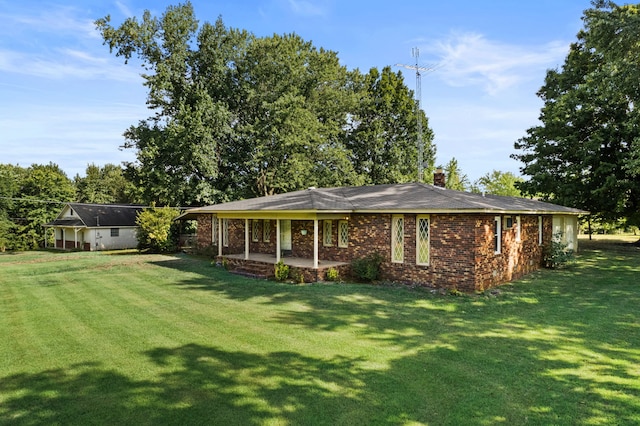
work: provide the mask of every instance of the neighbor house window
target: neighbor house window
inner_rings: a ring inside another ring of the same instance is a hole
[[[338,246],[342,248],[347,248],[348,246],[348,221],[346,220],[340,220],[338,223]]]
[[[404,261],[404,216],[400,215],[393,215],[392,218],[392,230],[391,228],[392,236],[391,244],[392,256],[392,262],[401,263]]]
[[[429,265],[430,239],[430,216],[417,216],[416,233],[416,263],[419,265]]]
[[[543,218],[542,216],[538,216],[538,244],[541,245],[543,244]]]
[[[119,228],[111,228],[110,231],[110,236],[113,237],[119,237]]]
[[[259,220],[253,220],[252,223],[252,241],[254,242],[258,242],[260,238],[260,233]]]
[[[332,221],[330,220],[324,220],[323,223],[323,245],[326,246],[330,246],[333,244],[332,241]]]
[[[497,254],[501,253],[501,217],[497,215],[494,219],[494,253]]]
[[[218,220],[216,216],[212,215],[211,218],[211,225],[212,231],[211,240],[213,244],[216,244],[218,239],[218,234],[219,230],[218,225]]]
[[[270,224],[271,224],[270,220],[264,220],[263,223],[263,241],[266,242],[270,242],[271,228]]]
[[[225,218],[226,219],[222,219],[222,229],[223,227],[222,234],[223,244],[224,248],[229,246],[229,220]]]
[[[521,240],[521,216],[516,216],[516,222],[515,220],[516,226],[516,242],[520,242]]]

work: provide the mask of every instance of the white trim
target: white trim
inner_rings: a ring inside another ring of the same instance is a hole
[[[538,245],[543,245],[543,216],[538,216]]]
[[[319,246],[318,242],[319,232],[319,227],[318,220],[314,218],[314,245],[313,247],[314,251],[313,268],[316,269],[318,268],[319,260]]]
[[[276,221],[276,262],[279,262],[281,259],[281,250],[280,231],[281,233],[280,221],[278,218]]]
[[[516,218],[515,225],[516,223],[516,236],[515,238],[516,242],[521,242],[521,217],[519,214]]]
[[[245,231],[245,250],[244,256],[245,260],[249,260],[249,256],[250,240],[249,241],[250,234],[249,223],[249,219],[245,219],[245,227],[244,225]]]
[[[502,220],[501,216],[494,216],[494,233],[493,242],[494,250],[494,254],[500,254],[502,246]]]

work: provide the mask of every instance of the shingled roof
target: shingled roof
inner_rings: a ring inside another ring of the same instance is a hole
[[[119,227],[136,226],[136,222],[137,214],[145,207],[138,205],[95,204],[73,203],[68,203],[66,206],[72,210],[75,217],[62,217],[66,209],[63,210],[56,220],[48,223],[44,226],[84,227]]]
[[[422,183],[408,183],[352,187],[316,188],[219,204],[187,210],[180,218],[189,218],[202,213],[287,212],[346,213],[367,212],[409,212],[432,213],[492,213],[553,214],[583,214],[588,212],[541,201],[516,197],[485,195],[452,190]]]

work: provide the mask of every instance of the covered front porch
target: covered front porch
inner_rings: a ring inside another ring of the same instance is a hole
[[[327,271],[331,269],[337,270],[340,277],[345,277],[349,275],[350,269],[350,264],[346,262],[333,261],[327,260],[317,260],[317,266],[314,265],[314,259],[295,257],[280,257],[278,260],[275,255],[258,253],[251,253],[247,256],[243,253],[239,254],[218,255],[218,261],[231,271],[243,275],[260,278],[271,278],[275,276],[275,264],[281,261],[290,268],[289,278],[298,282],[315,282],[327,280]]]

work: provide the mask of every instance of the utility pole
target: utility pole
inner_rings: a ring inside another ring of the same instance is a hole
[[[417,71],[416,72],[416,81],[415,94],[416,102],[417,134],[418,162],[418,182],[423,182],[424,178],[424,145],[422,137],[422,125],[421,102],[421,71],[426,72],[434,71],[434,67],[423,67],[419,66],[419,49],[416,47],[412,49],[412,55],[415,59],[415,65],[397,64],[395,66]]]

